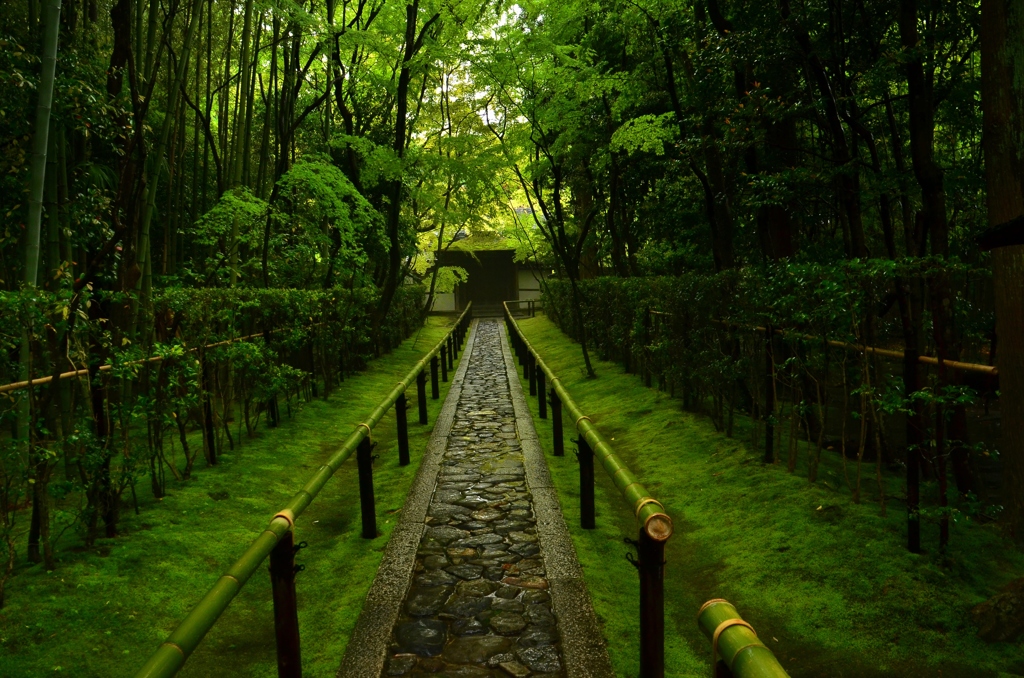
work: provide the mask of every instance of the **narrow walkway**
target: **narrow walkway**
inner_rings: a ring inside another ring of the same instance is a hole
[[[438,674],[470,678],[498,676],[565,676],[559,637],[538,539],[532,497],[527,485],[522,448],[516,434],[515,415],[501,344],[500,323],[482,320],[479,324],[451,431],[425,521],[427,525],[416,554],[413,580],[394,628],[383,676]]]

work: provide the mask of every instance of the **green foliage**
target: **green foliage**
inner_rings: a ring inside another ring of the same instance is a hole
[[[653,154],[657,156],[664,155],[664,146],[675,138],[677,131],[672,123],[672,114],[668,113],[657,116],[653,115],[645,115],[629,119],[612,134],[609,147],[611,151],[624,151],[629,155],[640,152]]]
[[[254,195],[248,188],[240,187],[224,192],[213,207],[198,219],[192,229],[195,244],[214,254],[205,261],[197,262],[201,267],[186,274],[186,278],[193,277],[198,283],[209,282],[202,279],[205,271],[216,271],[216,281],[226,285],[229,279],[228,257],[224,256],[222,245],[230,241],[233,231],[237,233],[237,247],[253,251],[258,250],[262,238],[263,226],[268,215],[269,205]],[[244,282],[255,275],[255,271],[245,270],[241,277]],[[251,265],[244,268],[252,269]]]
[[[296,279],[303,268],[317,270],[334,258],[336,267],[345,270],[357,269],[366,265],[370,257],[383,257],[387,247],[382,217],[359,192],[341,170],[333,164],[314,158],[304,158],[281,177],[278,183],[288,207],[278,218],[280,228],[276,243],[288,262],[282,266],[295,271],[290,275],[284,275],[285,279]]]
[[[464,268],[460,267],[443,266],[438,268],[438,273],[435,288],[435,293],[448,293],[453,292],[457,284],[468,282],[468,274]]]
[[[0,613],[0,650],[5,678],[70,674],[96,678],[129,673],[139,668],[165,637],[311,475],[420,357],[448,331],[447,319],[429,318],[425,326],[384,358],[371,361],[365,371],[351,376],[325,400],[290,399],[291,417],[284,417],[279,429],[260,429],[253,438],[238,439],[235,451],[225,451],[218,466],[200,469],[187,482],[168,478],[167,495],[160,500],[140,494],[140,515],[124,515],[121,536],[84,549],[74,528],[57,539],[58,569],[52,572],[24,561],[24,535],[28,517],[18,523],[18,573],[8,588],[7,606]],[[297,578],[304,675],[334,675],[383,553],[382,549],[393,529],[433,427],[409,426],[413,465],[399,467],[393,409],[373,431],[379,457],[374,466],[380,537],[369,545],[360,535],[358,485],[354,459],[343,465],[297,523],[297,538],[310,544],[297,558],[307,569]],[[185,667],[182,676],[220,675],[228,665],[233,672],[257,676],[276,675],[270,583],[264,566],[250,580]],[[451,382],[441,383],[441,400],[428,399],[429,420],[434,423]],[[176,437],[167,441],[166,454],[180,464],[183,452]],[[203,448],[198,430],[187,433],[192,448]],[[244,352],[250,341],[231,345]]]

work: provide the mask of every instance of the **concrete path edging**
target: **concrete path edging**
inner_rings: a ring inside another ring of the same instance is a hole
[[[523,453],[528,485],[533,495],[534,511],[537,522],[537,532],[549,584],[549,591],[562,639],[562,651],[568,678],[615,678],[603,637],[577,557],[548,468],[504,330],[504,324],[500,330],[502,338],[501,344],[514,408],[517,430]]]
[[[448,393],[438,416],[427,448],[400,515],[399,520],[387,544],[381,562],[347,646],[337,678],[379,678],[383,670],[392,629],[399,615],[402,603],[410,586],[417,549],[426,527],[424,520],[434,489],[462,390],[462,386],[472,353],[478,320],[473,320],[472,324]]]

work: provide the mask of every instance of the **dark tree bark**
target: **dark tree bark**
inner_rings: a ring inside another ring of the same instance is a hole
[[[1011,535],[1019,542],[1024,542],[1024,243],[1024,144],[1019,133],[1024,127],[1024,44],[1020,37],[1024,32],[1024,6],[1014,0],[982,0],[982,84],[983,136],[989,224],[993,227],[985,244],[994,247],[992,253],[998,345],[997,362],[999,372],[1002,431],[1001,449],[1004,468],[1004,521]]]

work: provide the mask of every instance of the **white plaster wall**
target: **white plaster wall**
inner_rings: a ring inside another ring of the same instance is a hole
[[[437,293],[434,297],[433,305],[431,310],[439,312],[448,312],[456,310],[455,297],[455,293]]]
[[[541,296],[541,292],[539,280],[539,272],[528,270],[518,270],[518,298],[521,300],[528,300],[539,299]]]

